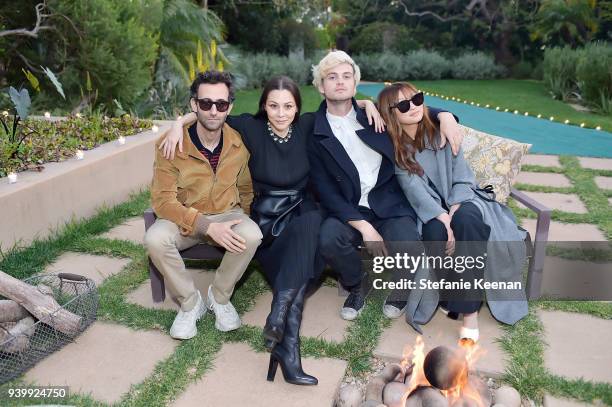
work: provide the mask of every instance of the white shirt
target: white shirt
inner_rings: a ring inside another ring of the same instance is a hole
[[[334,135],[342,145],[357,169],[359,175],[361,194],[359,205],[370,208],[368,200],[369,192],[373,189],[376,184],[382,160],[382,156],[361,140],[361,138],[355,132],[364,128],[357,122],[355,109],[351,107],[351,111],[345,116],[336,116],[327,112],[326,116]]]

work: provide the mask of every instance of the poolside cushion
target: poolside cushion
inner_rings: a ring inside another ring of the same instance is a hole
[[[465,126],[460,126],[464,132],[464,139],[462,144],[464,155],[473,171],[480,186],[492,185],[496,195],[496,200],[501,203],[506,203],[510,194],[510,190],[520,170],[522,157],[528,152],[532,145],[519,142],[512,140],[491,135]]]

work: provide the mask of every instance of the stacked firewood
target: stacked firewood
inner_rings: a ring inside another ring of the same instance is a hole
[[[42,284],[35,286],[28,284],[0,271],[0,296],[5,298],[0,301],[0,352],[13,353],[22,352],[30,347],[30,341],[36,330],[35,323],[39,321],[64,334],[72,336],[78,333],[82,321],[81,317],[61,307],[54,297],[52,288]]]

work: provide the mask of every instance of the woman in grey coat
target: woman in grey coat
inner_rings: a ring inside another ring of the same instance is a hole
[[[520,230],[509,208],[493,200],[487,191],[478,188],[474,176],[461,151],[454,157],[448,145],[440,147],[439,129],[427,116],[423,93],[408,83],[395,83],[385,88],[378,96],[379,110],[387,125],[387,130],[394,142],[396,159],[396,174],[403,191],[418,216],[418,226],[429,256],[450,257],[456,259],[468,256],[477,260],[468,267],[457,262],[450,268],[445,261],[443,266],[434,267],[440,282],[442,277],[449,283],[456,283],[451,290],[439,289],[440,305],[450,313],[463,315],[463,324],[459,338],[477,341],[479,336],[477,316],[485,294],[493,316],[501,322],[513,324],[527,314],[527,305],[522,284],[522,270],[525,263],[524,231]],[[477,280],[483,282],[495,282],[496,286],[483,288],[476,285]],[[410,307],[406,307],[407,319],[411,323]],[[462,283],[466,281],[472,283],[469,288]],[[413,312],[412,318],[417,312],[423,314],[423,309]],[[399,308],[405,307],[405,303],[395,305]]]

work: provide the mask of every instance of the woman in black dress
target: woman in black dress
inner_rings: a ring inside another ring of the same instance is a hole
[[[255,256],[260,263],[273,289],[273,299],[264,330],[265,345],[271,352],[268,380],[273,380],[279,362],[286,381],[295,384],[316,385],[318,380],[302,371],[299,344],[299,333],[306,290],[309,281],[319,277],[325,265],[317,250],[322,214],[307,190],[309,167],[306,144],[310,135],[301,125],[307,123],[300,121],[301,99],[299,88],[294,81],[284,75],[268,80],[260,98],[258,111],[255,115],[247,114],[227,117],[227,123],[241,134],[245,144],[251,154],[249,164],[255,196],[251,209],[251,216],[259,225],[265,237]],[[196,121],[195,114],[191,113],[175,123],[174,129],[160,147],[170,159],[183,134],[182,127]],[[372,102],[360,100],[358,104],[366,109],[370,119],[378,123],[380,117]]]

